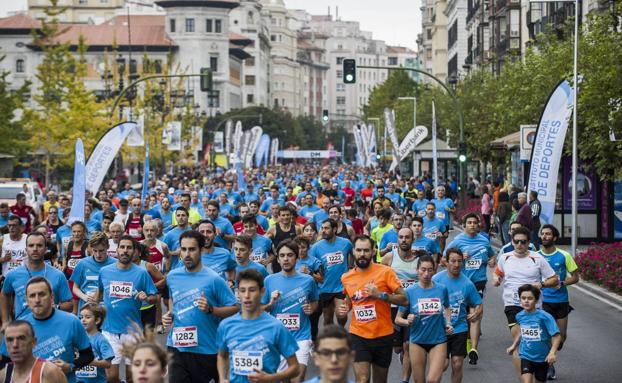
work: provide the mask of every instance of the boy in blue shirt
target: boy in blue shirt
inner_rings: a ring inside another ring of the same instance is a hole
[[[299,348],[292,334],[286,329],[280,321],[264,311],[261,304],[262,297],[265,293],[263,277],[257,270],[247,269],[239,273],[236,280],[238,287],[238,295],[241,305],[241,312],[223,320],[218,327],[216,342],[218,349],[217,365],[220,381],[228,381],[232,383],[246,383],[250,381],[288,381],[296,376],[299,369],[299,364],[295,353]],[[285,358],[288,366],[284,371],[277,372],[281,357]]]
[[[535,308],[540,296],[540,289],[530,284],[526,284],[519,287],[518,292],[523,310],[516,315],[516,322],[520,329],[514,337],[514,341],[507,351],[510,356],[517,351],[520,358],[521,378],[522,382],[531,382],[534,377],[536,382],[546,382],[549,365],[553,365],[556,361],[556,355],[561,339],[560,331],[553,317],[545,311]],[[525,374],[529,377],[524,378]]]

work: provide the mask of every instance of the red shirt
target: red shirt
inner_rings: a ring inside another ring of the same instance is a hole
[[[345,186],[342,190],[346,196],[344,203],[345,206],[349,207],[353,205],[355,198],[355,193],[354,189],[346,187]]]
[[[371,203],[373,196],[373,188],[366,188],[361,191],[361,197],[366,204],[367,204]]]
[[[244,229],[242,220],[239,221],[233,224],[233,227],[236,234],[238,234],[243,233]],[[256,231],[258,235],[264,235],[265,231],[262,226],[257,223]]]
[[[17,204],[10,207],[10,210],[12,214],[17,216],[21,219],[25,234],[31,232],[32,222],[32,214],[34,214],[33,207],[26,205],[20,208]]]

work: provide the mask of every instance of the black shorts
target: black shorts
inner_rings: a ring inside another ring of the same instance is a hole
[[[467,345],[468,331],[464,331],[466,332],[462,332],[450,335],[447,338],[447,354],[448,358],[452,356],[466,357],[467,353],[466,348]]]
[[[172,356],[170,364],[170,374],[169,381],[174,382],[187,382],[191,383],[208,382],[213,381],[217,383],[219,379],[217,367],[217,354],[203,354],[184,352],[179,352],[177,349],[169,347],[168,349]]]
[[[525,359],[521,359],[521,374],[533,374],[536,380],[544,382],[547,380],[547,377],[549,365],[547,362],[535,362]]]
[[[141,310],[140,309],[141,317],[141,321],[143,325],[144,328],[151,327],[149,328],[154,329],[156,325],[156,315],[157,309],[155,305],[147,309]]]
[[[390,335],[373,339],[368,339],[360,337],[354,334],[351,334],[353,349],[355,352],[355,362],[368,362],[383,368],[389,368],[392,359],[393,335]]]
[[[512,328],[512,327],[516,325],[516,315],[523,310],[523,308],[519,306],[505,306],[504,312],[506,316],[508,324],[508,327]]]
[[[428,353],[435,347],[441,344],[444,344],[445,342],[437,344],[429,344],[413,343],[420,347],[424,349],[426,353]],[[466,350],[466,346],[465,344],[465,348]]]
[[[345,299],[345,294],[341,293],[321,293],[319,297],[319,302],[322,309],[323,309],[331,305],[334,301],[334,299]]]
[[[542,309],[551,315],[555,320],[566,318],[573,309],[569,304],[569,302],[561,302],[557,303],[543,302]]]
[[[403,343],[408,342],[409,334],[408,327],[399,326],[395,324],[393,324],[394,331],[393,336],[393,347],[402,347]],[[398,311],[398,307],[391,307],[392,320],[394,322]]]
[[[474,283],[475,287],[481,298],[483,299],[486,288],[487,281],[479,281]]]

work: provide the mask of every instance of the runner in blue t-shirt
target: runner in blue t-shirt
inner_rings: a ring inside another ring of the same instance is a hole
[[[115,263],[115,259],[108,256],[109,241],[107,236],[104,233],[96,232],[89,241],[89,245],[92,256],[82,259],[76,266],[72,274],[70,279],[73,283],[73,293],[79,298],[78,313],[81,307],[87,302],[95,302],[96,296],[99,284],[99,276],[101,268],[109,265]]]
[[[182,233],[191,229],[188,221],[189,215],[188,210],[181,206],[175,210],[175,217],[177,222],[177,226],[173,228],[164,236],[163,241],[168,246],[169,252],[168,265],[167,263],[165,272],[174,269],[179,261],[179,239]]]
[[[437,257],[440,253],[440,248],[437,242],[423,235],[423,228],[424,222],[422,217],[413,217],[410,227],[413,232],[413,236],[412,251],[422,250],[427,252]]]
[[[70,383],[76,382],[74,370],[87,365],[93,360],[94,355],[87,334],[77,317],[70,313],[55,309],[52,290],[48,281],[42,276],[38,276],[29,280],[25,287],[27,299],[31,312],[22,319],[32,324],[37,341],[32,353],[36,357],[50,361],[62,370]],[[8,356],[6,345],[3,341],[0,351],[2,355]]]
[[[202,250],[202,263],[211,269],[215,272],[228,283],[229,287],[233,287],[235,279],[235,270],[237,265],[230,251],[221,247],[214,246],[214,241],[216,234],[215,225],[210,221],[204,220],[199,223],[197,231],[202,234],[205,239],[205,244]],[[184,265],[180,262],[177,267],[181,267]]]
[[[425,192],[422,190],[418,190],[417,193],[417,198],[412,204],[412,210],[415,214],[416,216],[420,217],[424,217],[426,214],[426,206],[429,201],[429,200],[425,198]]]
[[[205,237],[197,231],[189,231],[182,234],[180,240],[180,256],[183,266],[171,271],[166,278],[173,310],[162,317],[164,326],[171,329],[167,338],[167,345],[172,352],[171,382],[218,381],[217,356],[216,332],[221,319],[235,314],[239,309],[236,299],[224,280],[214,271],[203,265],[201,252],[205,247]]]
[[[223,320],[218,327],[216,342],[218,349],[218,369],[220,380],[235,383],[245,383],[251,381],[288,381],[296,376],[299,369],[299,364],[295,354],[298,349],[296,341],[292,334],[285,328],[281,322],[264,311],[261,305],[261,300],[265,291],[262,275],[255,270],[244,270],[237,275],[238,297],[241,304],[241,312]],[[277,372],[281,357],[285,358],[288,367],[282,371]]]
[[[4,299],[0,300],[4,304],[0,308],[0,312],[3,328],[11,321],[11,312],[14,311],[14,319],[22,319],[30,313],[30,308],[27,304],[25,284],[32,278],[40,276],[46,279],[51,285],[55,303],[62,310],[67,311],[71,311],[73,307],[72,296],[65,275],[57,269],[44,263],[44,257],[47,250],[45,235],[38,232],[33,232],[28,235],[26,239],[26,252],[27,258],[24,260],[22,265],[10,271],[5,277],[1,294]],[[10,305],[11,299],[13,302],[13,310],[11,309]]]
[[[112,366],[111,362],[115,355],[111,345],[101,333],[100,331],[105,315],[103,307],[95,303],[86,303],[79,311],[79,317],[81,323],[88,335],[89,339],[94,355],[94,359],[90,364],[79,369],[75,372],[77,380],[82,383],[107,383],[106,370]]]
[[[137,246],[137,242],[129,235],[122,235],[117,250],[117,262],[101,269],[98,290],[98,301],[102,299],[107,312],[102,328],[102,332],[113,348],[115,355],[107,377],[111,380],[116,381],[119,375],[119,365],[122,359],[121,350],[123,343],[133,340],[130,332],[135,331],[136,326],[142,326],[140,309],[144,301],[153,304],[158,300],[157,290],[152,279],[147,271],[143,268],[134,264],[132,260],[134,250]],[[129,374],[129,364],[126,359],[126,374]]]
[[[428,255],[420,256],[417,270],[419,281],[405,290],[409,303],[408,307],[400,307],[398,314],[395,321],[398,325],[410,327],[410,350],[411,366],[415,382],[440,381],[442,374],[445,360],[447,356],[447,335],[453,334],[453,328],[451,324],[451,310],[447,288],[440,284],[432,282],[432,277],[435,273],[436,265],[432,257]],[[426,381],[426,364],[429,368]]]
[[[265,291],[262,301],[265,310],[282,322],[285,327],[291,332],[298,344],[299,349],[296,353],[297,359],[301,366],[296,381],[304,380],[305,375],[312,349],[312,344],[310,316],[318,307],[319,294],[316,281],[309,275],[297,272],[295,268],[299,253],[298,244],[292,240],[281,241],[277,249],[277,259],[282,270],[278,273],[270,275],[264,279]]]
[[[235,231],[233,228],[233,226],[229,220],[219,215],[219,211],[220,207],[217,202],[212,200],[208,202],[206,213],[206,217],[213,222],[216,228],[216,234],[215,243],[220,246],[224,248],[229,249],[231,243],[235,237]]]
[[[556,354],[561,341],[560,331],[553,317],[545,311],[535,308],[540,296],[540,289],[530,284],[519,287],[518,292],[523,310],[516,315],[516,322],[520,329],[514,336],[514,340],[511,346],[507,349],[507,353],[511,355],[518,349],[518,355],[520,359],[520,373],[522,381],[526,381],[522,376],[531,375],[530,382],[534,377],[537,382],[546,382],[549,366],[554,364],[557,358]]]
[[[242,271],[250,268],[259,271],[264,277],[268,277],[268,272],[264,266],[251,260],[250,259],[252,248],[252,238],[245,234],[239,234],[235,239],[233,248],[234,252],[234,256],[237,264],[236,269],[236,273],[238,274]]]
[[[423,219],[423,235],[431,240],[435,242],[439,249],[439,253],[435,260],[438,264],[440,261],[440,257],[442,250],[443,252],[442,240],[447,234],[447,227],[443,220],[439,219],[436,215],[436,208],[433,202],[429,202],[426,206],[426,215]]]
[[[448,244],[446,250],[454,248],[460,250],[464,257],[464,262],[462,266],[464,275],[472,281],[481,297],[483,298],[486,287],[487,279],[487,266],[494,267],[495,263],[495,254],[488,239],[479,234],[480,228],[480,223],[479,216],[475,213],[468,213],[463,218],[463,222],[464,232],[455,237],[453,241]],[[479,355],[477,350],[481,331],[481,319],[474,320],[470,328],[470,339],[471,343],[468,347],[469,359],[469,363],[475,365],[479,359]]]
[[[272,251],[273,244],[271,239],[257,234],[257,222],[255,216],[249,215],[243,218],[243,223],[244,233],[252,238],[252,251],[250,257],[251,260],[266,267],[273,262],[274,258]]]
[[[478,293],[475,286],[468,277],[461,272],[464,261],[462,252],[454,248],[448,248],[444,258],[447,269],[436,274],[432,279],[433,282],[443,285],[447,288],[451,310],[451,321],[454,331],[452,335],[448,336],[447,343],[447,348],[448,354],[451,358],[452,374],[452,382],[461,382],[462,378],[463,359],[467,356],[467,341],[469,333],[469,325],[480,321],[483,311],[482,298]]]
[[[323,239],[315,243],[309,251],[309,256],[316,258],[321,262],[324,273],[324,282],[320,286],[320,303],[324,318],[324,325],[333,323],[333,319],[335,312],[335,299],[344,299],[343,288],[341,281],[341,276],[346,273],[353,262],[352,257],[352,245],[349,240],[336,236],[337,222],[331,219],[326,219],[321,226],[321,231]],[[347,323],[347,318],[337,318],[338,322],[343,326]]]

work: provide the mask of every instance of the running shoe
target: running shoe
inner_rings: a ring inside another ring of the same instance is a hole
[[[474,365],[476,365],[479,357],[478,352],[476,349],[471,349],[468,354],[469,360],[469,364]]]
[[[550,365],[548,369],[548,376],[547,376],[549,380],[556,380],[556,371],[554,365]]]

